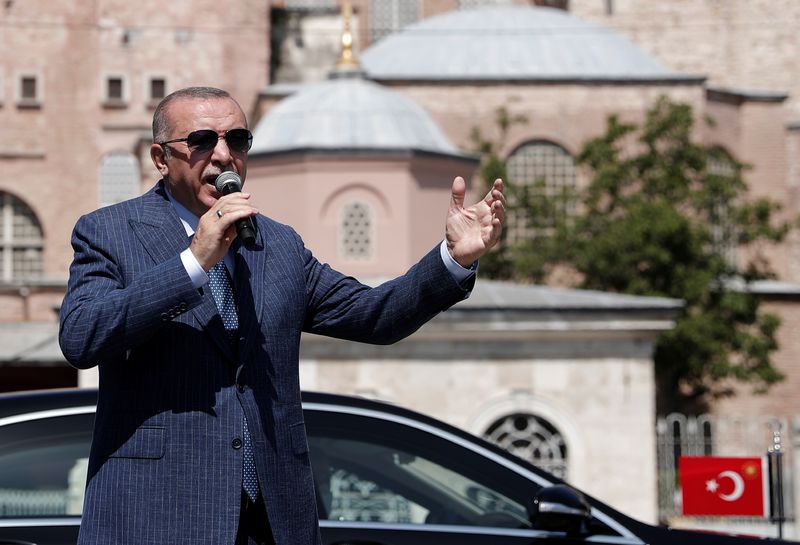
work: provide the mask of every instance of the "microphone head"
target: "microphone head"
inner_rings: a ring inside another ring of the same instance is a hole
[[[240,176],[236,172],[230,171],[223,171],[216,179],[214,184],[217,191],[223,194],[228,194],[228,193],[241,191],[242,184]]]

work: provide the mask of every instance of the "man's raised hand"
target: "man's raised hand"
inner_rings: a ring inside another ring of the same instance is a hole
[[[505,197],[503,193],[503,181],[499,179],[495,180],[492,187],[484,198],[476,204],[465,208],[464,203],[466,188],[466,184],[463,178],[459,176],[454,179],[450,205],[446,223],[446,244],[451,255],[463,267],[468,268],[499,241],[505,219]]]

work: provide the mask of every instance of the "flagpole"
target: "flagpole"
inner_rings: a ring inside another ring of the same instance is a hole
[[[769,472],[770,496],[770,521],[778,524],[778,538],[782,540],[783,534],[783,523],[785,520],[784,512],[782,463],[783,453],[781,445],[781,436],[780,431],[773,431],[773,445],[769,447],[767,455],[769,460],[768,468]]]

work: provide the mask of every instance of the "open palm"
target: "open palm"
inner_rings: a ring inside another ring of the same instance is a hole
[[[466,190],[466,184],[462,177],[456,177],[453,182],[451,202],[446,224],[446,241],[448,249],[455,260],[464,267],[469,267],[499,241],[505,217],[505,197],[503,193],[503,182],[499,179],[495,180],[492,187],[483,200],[469,207],[464,207],[464,201]]]

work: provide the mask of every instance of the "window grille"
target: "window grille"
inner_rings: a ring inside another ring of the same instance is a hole
[[[114,152],[105,156],[101,163],[99,177],[100,189],[99,193],[101,206],[105,206],[138,196],[140,192],[140,175],[138,161],[134,155],[124,152]]]
[[[340,256],[347,260],[363,260],[372,258],[374,243],[372,212],[368,204],[361,202],[352,202],[343,207],[340,215],[339,244]]]
[[[538,191],[533,185],[542,181],[544,196],[560,200],[564,213],[575,213],[576,205],[573,196],[577,182],[575,161],[569,153],[559,145],[544,140],[534,140],[526,143],[517,148],[509,157],[506,163],[509,181],[512,185],[519,189],[527,186],[529,190]],[[513,209],[518,200],[511,195],[510,200],[510,211],[507,222],[507,243],[511,245],[529,238],[535,234],[528,211],[523,209]]]
[[[0,193],[0,250],[0,262],[2,266],[2,280],[6,282],[14,280],[27,279],[41,276],[43,269],[42,257],[43,249],[43,239],[41,226],[33,211],[22,201],[7,193]]]
[[[568,456],[567,447],[563,437],[556,427],[546,420],[533,414],[516,413],[508,415],[491,424],[484,434],[485,438],[511,453],[545,470],[562,479],[567,479],[567,468]]]
[[[162,78],[155,77],[150,79],[149,90],[149,100],[152,102],[158,102],[166,97],[167,93],[166,86],[166,80]]]
[[[730,204],[721,200],[715,204],[711,213],[711,234],[715,252],[724,258],[730,265],[735,266],[737,261],[737,230],[731,215]],[[709,175],[716,176],[725,179],[733,179],[737,174],[737,167],[735,162],[727,152],[718,148],[713,148],[707,156],[707,171]]]
[[[419,0],[371,0],[370,7],[370,37],[372,43],[392,33],[396,32],[420,19],[420,4]]]

